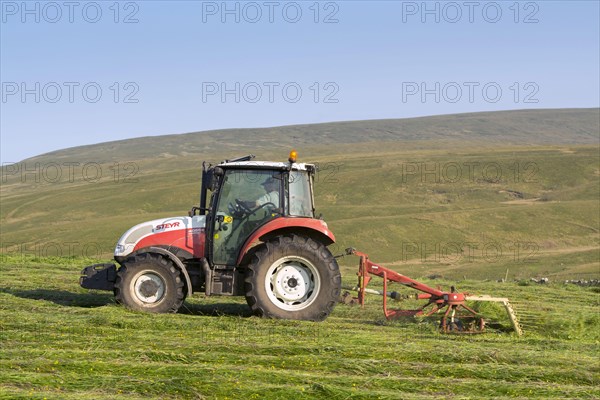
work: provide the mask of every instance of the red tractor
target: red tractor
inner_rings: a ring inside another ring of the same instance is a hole
[[[252,155],[223,162],[215,166],[203,163],[200,205],[192,208],[188,216],[168,218],[141,223],[126,231],[116,245],[114,258],[118,264],[96,264],[83,269],[80,283],[83,288],[113,291],[118,302],[131,309],[158,313],[177,312],[187,296],[199,291],[209,295],[243,295],[254,313],[263,317],[321,321],[330,314],[339,299],[341,280],[338,264],[327,247],[336,241],[324,221],[315,217],[313,190],[315,164],[296,163],[296,152],[291,152],[288,162],[274,162],[252,161]],[[206,205],[210,191],[210,204]]]

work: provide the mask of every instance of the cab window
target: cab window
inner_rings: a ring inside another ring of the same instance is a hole
[[[289,215],[292,216],[313,217],[313,207],[310,177],[306,171],[290,171],[288,182],[289,204]]]

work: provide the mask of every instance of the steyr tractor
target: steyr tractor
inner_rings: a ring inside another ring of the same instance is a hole
[[[315,217],[313,187],[316,165],[296,162],[296,152],[292,151],[287,162],[252,161],[253,155],[221,162],[217,165],[203,164],[199,207],[193,207],[187,216],[159,219],[138,224],[124,233],[117,243],[114,254],[115,263],[91,265],[83,269],[80,284],[83,288],[113,291],[117,302],[131,309],[157,313],[177,312],[187,296],[200,291],[208,295],[244,296],[253,312],[261,317],[303,320],[325,320],[340,299],[341,277],[337,263],[327,247],[336,241],[324,220]]]

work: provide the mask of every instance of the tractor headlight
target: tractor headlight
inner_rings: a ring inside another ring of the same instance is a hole
[[[125,246],[121,244],[117,244],[115,248],[115,254],[120,254],[124,252],[125,250]]]

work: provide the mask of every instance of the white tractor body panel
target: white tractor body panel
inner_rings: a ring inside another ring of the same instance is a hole
[[[198,233],[205,228],[205,223],[206,217],[203,215],[196,215],[192,217],[187,216],[183,217],[173,217],[153,220],[144,222],[134,226],[124,233],[119,240],[115,248],[114,257],[120,257],[127,256],[133,252],[137,244],[145,238],[152,235],[161,234],[172,231],[183,230],[192,230],[192,233]]]

